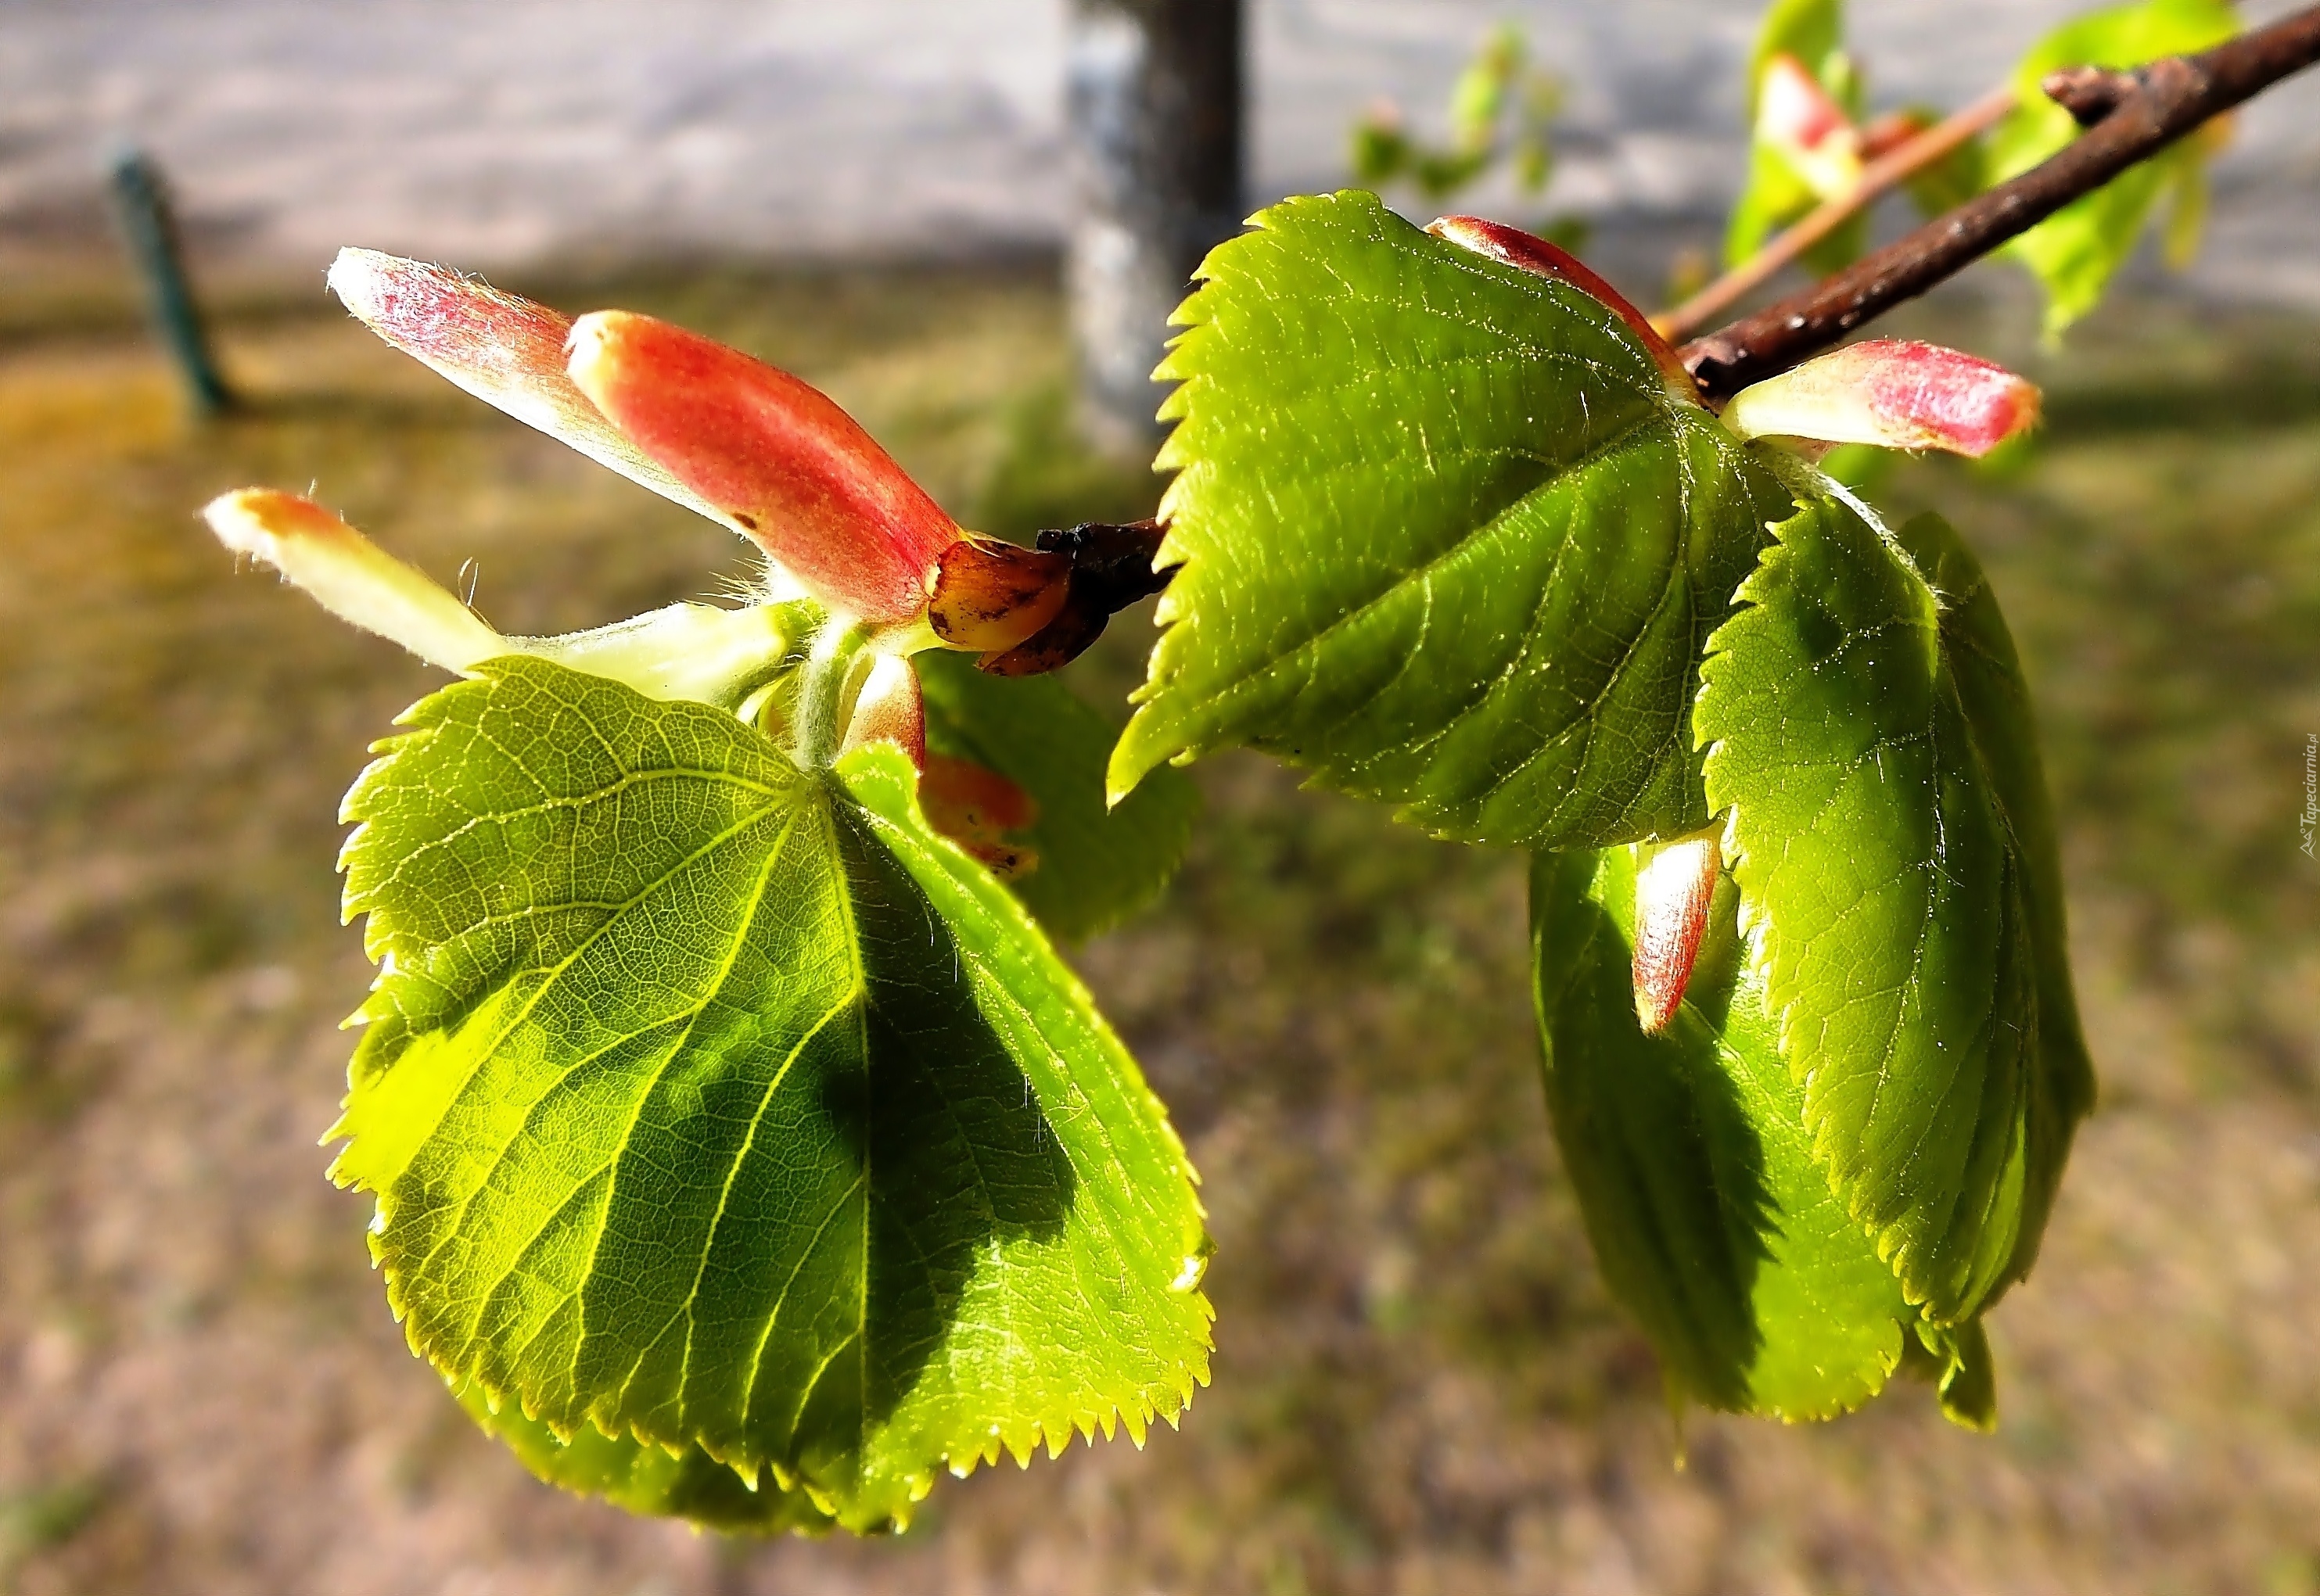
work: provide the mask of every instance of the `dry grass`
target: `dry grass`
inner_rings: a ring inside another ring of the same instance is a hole
[[[890,1592],[2204,1591],[2300,1596],[2320,1575],[2320,873],[2296,851],[2304,735],[2320,730],[2320,365],[2311,328],[2114,324],[2116,356],[2056,368],[2055,428],[2036,464],[2008,482],[1911,467],[1889,496],[1950,504],[1989,559],[2042,690],[2064,814],[2081,982],[2108,1095],[2085,1135],[2038,1276],[1995,1316],[2007,1425],[1994,1440],[1950,1430],[1916,1388],[1815,1430],[1692,1417],[1681,1473],[1650,1356],[1602,1294],[1546,1136],[1524,996],[1519,861],[1433,846],[1242,758],[1205,770],[1212,820],[1165,908],[1086,952],[1084,964],[1194,1143],[1219,1235],[1217,1381],[1178,1432],[944,1485],[922,1527],[899,1542],[732,1547],[555,1495],[475,1435],[402,1344],[363,1258],[364,1203],[326,1187],[313,1136],[331,1119],[365,964],[334,911],[335,796],[425,671],[225,561],[191,517],[211,491],[252,480],[305,486],[443,575],[476,558],[485,611],[522,631],[583,624],[718,588],[734,545],[398,362],[318,302],[250,302],[226,330],[229,356],[261,408],[207,432],[181,428],[161,372],[101,312],[0,325],[0,1583],[24,1592]],[[1133,509],[1151,487],[1059,445],[1061,359],[1050,284],[1033,275],[630,283],[616,297],[731,336],[828,383],[952,504],[1012,526]],[[1135,664],[1126,636],[1081,673],[1115,693]]]

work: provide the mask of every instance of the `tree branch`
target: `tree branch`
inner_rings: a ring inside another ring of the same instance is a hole
[[[1688,337],[1744,299],[1888,191],[1936,164],[2012,111],[2017,103],[2016,94],[2010,86],[1998,88],[1867,164],[1849,189],[1826,201],[1749,257],[1672,309],[1652,319],[1671,342]]]
[[[1681,347],[1680,354],[1711,402],[1832,347],[1866,321],[1925,292],[2109,180],[2281,79],[2320,61],[2320,5],[2315,5],[2197,56],[2165,58],[2126,74],[2059,73],[2044,86],[2075,117],[2094,119],[2086,132],[2048,161],[1969,202],[1817,284]]]

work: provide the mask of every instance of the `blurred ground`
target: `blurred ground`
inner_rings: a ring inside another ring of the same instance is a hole
[[[306,487],[444,577],[476,561],[479,606],[511,630],[557,630],[718,590],[739,546],[402,363],[318,300],[236,302],[225,348],[257,413],[192,432],[133,329],[71,285],[0,312],[0,1587],[21,1592],[603,1593],[1038,1592],[2207,1592],[2305,1596],[2320,1579],[2320,874],[2296,847],[2306,735],[2320,731],[2320,331],[2311,324],[2125,307],[2048,363],[2053,422],[2034,463],[2007,480],[1910,464],[1880,491],[1895,506],[1943,503],[1989,562],[2040,692],[2064,825],[2081,992],[2105,1080],[2035,1277],[1995,1315],[2006,1425],[1994,1439],[1949,1429],[1917,1387],[1818,1429],[1691,1417],[1683,1470],[1650,1356],[1599,1285],[1545,1129],[1526,1005],[1520,862],[1431,844],[1246,758],[1202,766],[1211,819],[1164,909],[1085,951],[1083,963],[1190,1138],[1215,1215],[1218,1376],[1178,1432],[942,1484],[922,1525],[898,1542],[730,1546],[557,1495],[473,1432],[391,1324],[360,1240],[368,1204],[327,1186],[315,1136],[331,1120],[367,966],[335,912],[335,798],[427,671],[222,556],[192,514],[212,491],[252,481]],[[711,329],[823,382],[967,518],[1004,530],[1134,509],[1153,487],[1065,446],[1053,284],[1034,272],[532,284],[573,309],[621,302]],[[2020,312],[1963,310],[1944,329],[1987,352],[2019,355]],[[1139,629],[1124,625],[1077,676],[1114,699],[1134,672]]]
[[[1060,240],[1073,181],[1063,119],[1069,56],[1063,0],[0,0],[0,257],[105,239],[97,178],[100,151],[128,139],[148,146],[176,180],[189,229],[203,253],[317,272],[343,242],[498,270],[576,258],[958,257]],[[1645,284],[1656,293],[1672,236],[1713,245],[1745,166],[1744,71],[1763,0],[1248,0],[1249,205],[1345,181],[1350,124],[1382,95],[1437,137],[1454,79],[1491,27],[1512,20],[1566,86],[1555,185],[1542,204],[1501,176],[1460,196],[1460,207],[1515,219],[1575,210],[1598,221],[1597,251],[1650,262]],[[2320,310],[2320,78],[2282,85],[2248,108],[2217,170],[2214,234],[2193,275],[2201,293]],[[2001,80],[2032,41],[2096,0],[1861,0],[1848,18],[1875,107],[1963,104]],[[2251,24],[2272,20],[2298,0],[2243,0]]]

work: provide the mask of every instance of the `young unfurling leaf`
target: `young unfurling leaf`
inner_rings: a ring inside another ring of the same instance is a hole
[[[510,651],[505,640],[438,582],[383,550],[334,514],[308,499],[274,490],[247,489],[223,494],[204,508],[204,519],[227,549],[275,570],[341,619],[363,630],[388,638],[433,665],[457,672],[481,660]]]
[[[904,1521],[940,1466],[954,1468],[1175,1413],[1206,1374],[1209,1309],[1195,1289],[1206,1245],[1184,1155],[1133,1063],[1008,892],[920,817],[907,757],[877,742],[813,774],[726,712],[667,702],[536,659],[507,658],[421,702],[349,797],[348,899],[383,968],[353,1066],[336,1178],[377,1194],[373,1245],[412,1342],[450,1377],[536,1418],[572,1446],[589,1426],[758,1474],[854,1529]]]
[[[501,636],[434,580],[393,556],[331,512],[307,499],[273,490],[248,489],[222,495],[204,509],[205,518],[226,547],[276,570],[340,618],[386,638],[441,669],[462,673],[482,661],[507,654],[535,656],[625,683],[653,699],[696,700],[730,709],[791,665],[791,646],[824,619],[821,610],[807,600],[730,609],[683,602],[598,628],[556,636],[529,637]]]

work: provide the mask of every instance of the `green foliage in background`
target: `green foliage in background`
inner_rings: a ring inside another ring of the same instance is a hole
[[[2016,106],[1996,128],[1909,177],[1905,188],[1921,214],[1934,217],[2045,161],[2079,136],[2079,125],[2040,86],[2050,73],[2080,65],[2121,69],[2215,46],[2237,33],[2241,23],[2229,0],[2140,0],[2073,20],[2046,35],[2025,54],[2011,75]],[[2181,270],[2196,253],[2207,204],[2207,168],[2228,131],[2219,122],[2135,167],[2007,244],[2007,252],[2034,275],[2045,296],[2047,334],[2056,336],[2092,308],[2141,241],[2153,215],[2164,207],[2163,249],[2168,265]],[[1766,65],[1777,55],[1794,56],[1857,123],[1864,98],[1860,70],[1843,47],[1843,0],[1781,0],[1765,14],[1749,65],[1749,104],[1752,128]],[[1750,173],[1726,226],[1726,262],[1736,266],[1835,193],[1759,131],[1752,140]],[[1866,211],[1808,251],[1802,261],[1816,273],[1834,272],[1859,257],[1870,242]],[[1940,113],[1916,106],[1902,113],[1913,126],[1931,126]]]
[[[1533,66],[1523,30],[1509,22],[1491,30],[1454,83],[1445,113],[1450,135],[1445,146],[1431,145],[1408,130],[1399,109],[1389,103],[1374,107],[1355,122],[1351,137],[1350,163],[1355,182],[1380,190],[1408,183],[1429,204],[1439,206],[1502,167],[1508,170],[1518,193],[1533,200],[1545,191],[1554,169],[1554,124],[1563,108],[1564,86],[1553,72]],[[1539,234],[1572,250],[1582,247],[1588,231],[1584,220],[1567,215],[1538,222]]]
[[[2056,336],[2092,308],[2137,246],[2154,211],[2166,203],[2165,252],[2170,266],[2184,266],[2196,250],[2206,207],[2206,165],[2219,146],[2221,129],[2211,127],[2129,170],[2093,194],[2082,197],[2008,245],[2007,251],[2035,275],[2046,294],[2046,332]],[[2075,20],[2049,34],[2025,56],[2014,75],[2019,100],[2016,112],[1991,136],[1989,181],[2003,182],[2051,158],[2080,131],[2071,113],[2044,95],[2038,86],[2044,77],[2060,68],[2089,65],[2117,69],[2139,66],[2158,58],[2209,48],[2236,34],[2241,23],[2229,0],[2146,0]]]

